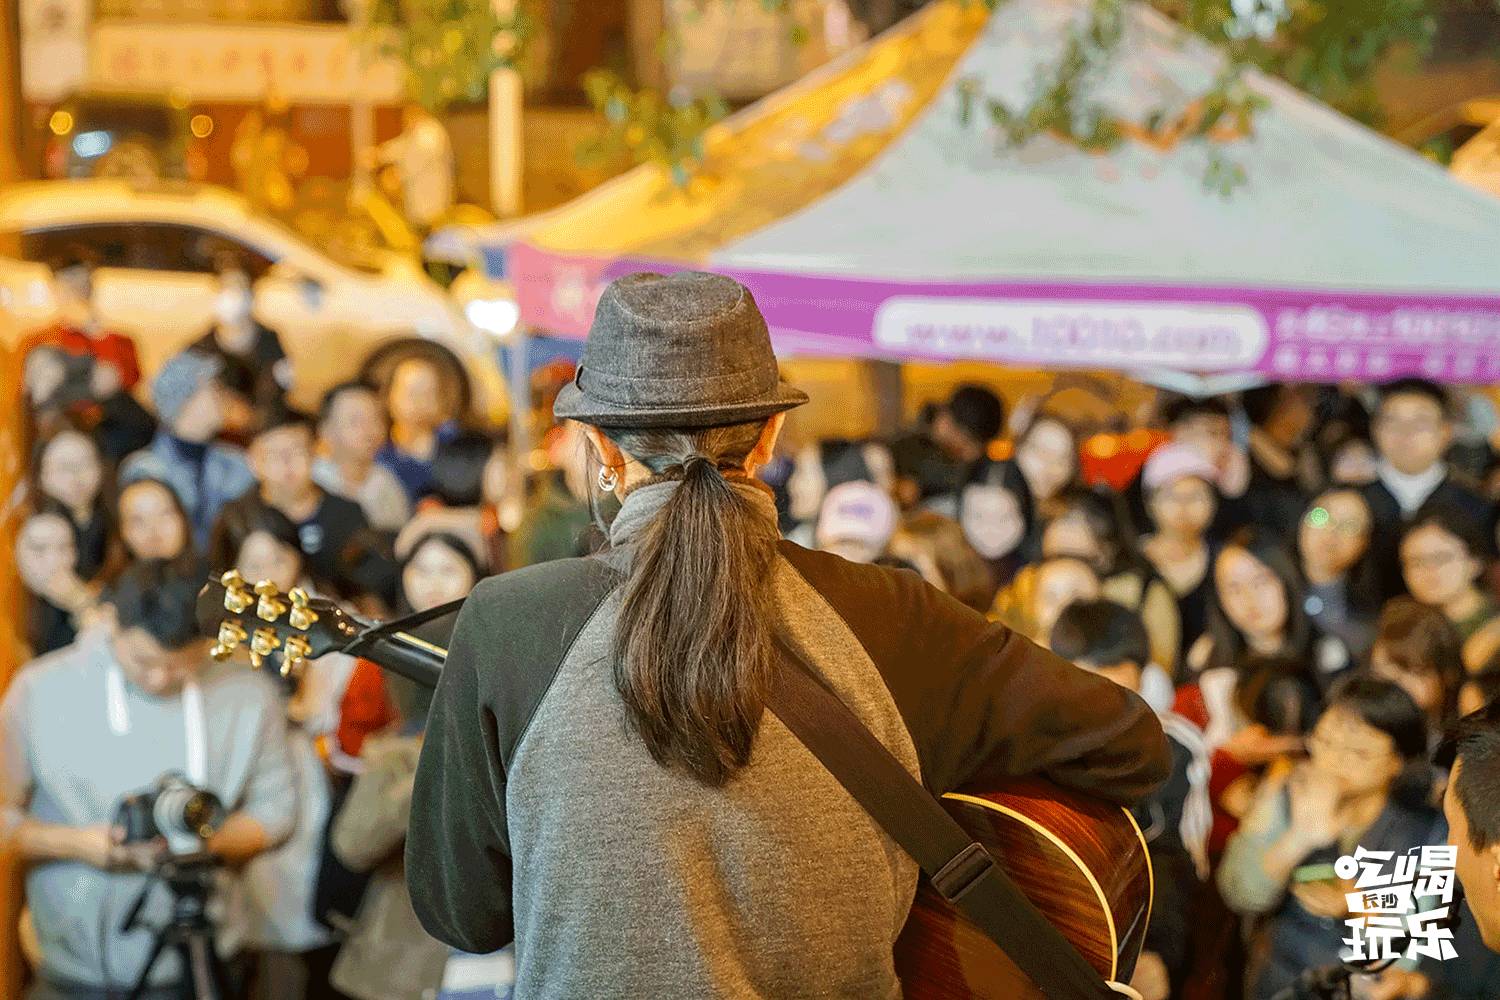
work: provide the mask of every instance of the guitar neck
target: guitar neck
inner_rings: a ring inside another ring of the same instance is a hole
[[[342,652],[367,659],[379,666],[427,688],[435,688],[446,658],[446,649],[407,632],[396,631],[387,633],[377,632],[362,635],[343,648]]]

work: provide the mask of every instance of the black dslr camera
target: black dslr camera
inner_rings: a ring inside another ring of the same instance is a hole
[[[153,787],[126,796],[118,803],[113,823],[114,840],[121,844],[143,843],[163,838],[173,854],[196,851],[221,825],[225,817],[223,805],[214,793],[194,786],[179,774],[169,772],[161,776]]]

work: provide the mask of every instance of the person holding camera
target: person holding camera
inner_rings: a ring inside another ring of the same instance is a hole
[[[72,644],[18,672],[0,705],[0,848],[8,848],[27,865],[26,894],[42,958],[30,1000],[102,1000],[127,993],[146,967],[157,928],[167,923],[173,895],[150,879],[164,861],[200,850],[222,866],[237,867],[285,839],[295,820],[295,798],[282,709],[270,681],[236,666],[212,664],[193,617],[200,580],[153,559],[129,567],[104,595],[106,615]],[[163,824],[162,808],[151,818],[165,836],[133,842],[141,818],[119,812],[121,800],[150,790],[168,776],[217,797],[227,815],[206,840]],[[176,1000],[184,974],[178,954],[169,947],[151,967],[144,1000]],[[145,890],[140,928],[125,932],[121,923]],[[224,927],[220,951],[233,946],[232,928]]]

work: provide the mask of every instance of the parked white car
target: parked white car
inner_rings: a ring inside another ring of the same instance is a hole
[[[445,291],[411,257],[381,250],[366,260],[335,259],[278,222],[255,212],[241,196],[220,187],[181,184],[142,186],[119,180],[61,180],[18,184],[0,189],[0,246],[20,247],[20,259],[0,255],[0,308],[12,314],[23,333],[51,322],[56,308],[48,264],[83,249],[97,262],[94,299],[107,325],[135,338],[144,371],[148,372],[210,328],[217,266],[227,258],[236,260],[256,282],[255,316],[280,334],[294,370],[293,401],[311,408],[331,384],[355,376],[367,360],[422,344],[442,347],[464,366],[476,411],[497,418],[506,412],[505,382],[495,346],[513,329],[515,310],[505,288],[477,273],[465,273]]]

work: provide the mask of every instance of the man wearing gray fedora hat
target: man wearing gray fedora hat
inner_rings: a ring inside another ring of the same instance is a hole
[[[908,772],[937,794],[977,780],[1044,772],[1054,782],[1129,805],[1166,777],[1168,751],[1153,712],[1134,693],[1072,666],[929,586],[914,574],[846,561],[779,540],[774,501],[755,473],[771,458],[787,412],[808,398],[781,380],[766,323],[749,290],[726,276],[633,274],[609,284],[600,300],[575,380],[557,396],[555,415],[582,422],[597,468],[596,486],[621,500],[603,554],[533,566],[482,581],[459,614],[416,779],[406,857],[412,902],[428,932],[458,948],[479,953],[516,943],[516,997],[899,997],[892,945],[912,906],[918,867],[767,707],[789,652],[812,668]]]

